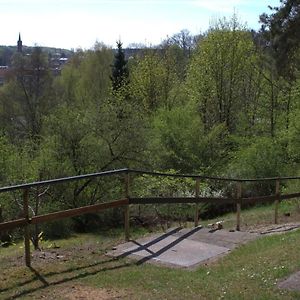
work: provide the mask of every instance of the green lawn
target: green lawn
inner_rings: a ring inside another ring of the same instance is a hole
[[[1,269],[0,278],[0,299],[70,299],[63,291],[67,289],[75,291],[77,286],[85,287],[86,291],[116,293],[122,299],[300,299],[300,293],[279,290],[276,286],[277,282],[294,272],[300,270],[300,230],[283,234],[263,237],[238,248],[216,262],[202,266],[193,271],[155,266],[149,264],[135,265],[133,261],[125,259],[115,260],[105,256],[105,251],[122,240],[122,230],[113,230],[107,233],[89,234],[78,235],[66,240],[51,241],[43,242],[44,252],[52,255],[41,259],[41,253],[34,253],[33,265],[34,271],[23,266],[23,250],[20,243],[7,249],[0,249],[1,258],[0,265]],[[260,221],[270,208],[263,207],[243,212],[244,220],[256,219]],[[145,230],[134,231],[134,236],[140,236],[146,233]],[[223,218],[230,220],[235,215],[228,215]]]

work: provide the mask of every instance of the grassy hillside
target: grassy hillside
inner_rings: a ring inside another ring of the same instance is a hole
[[[23,267],[23,254],[22,243],[6,249],[1,249],[0,295],[0,299],[14,299],[18,298],[27,299],[79,299],[74,296],[90,299],[110,299],[118,297],[122,299],[299,299],[300,293],[279,290],[276,285],[281,279],[300,269],[300,230],[278,235],[266,236],[240,247],[216,262],[202,266],[193,271],[174,269],[147,264],[137,265],[131,260],[124,259],[116,260],[105,256],[105,252],[123,240],[123,229],[114,229],[108,232],[78,235],[66,240],[46,241],[42,243],[43,251],[33,252],[33,270]],[[258,220],[262,221],[259,226],[272,222],[272,207],[260,207],[243,212],[244,228],[247,221],[247,226],[255,228]],[[292,202],[281,206],[281,217],[288,210],[293,213],[290,217],[293,221],[300,220],[299,215],[295,209],[296,204]],[[138,228],[133,230],[133,238],[150,233],[144,229]],[[226,228],[230,228],[235,216],[231,214],[224,217]]]

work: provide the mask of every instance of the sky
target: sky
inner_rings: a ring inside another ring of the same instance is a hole
[[[281,0],[0,0],[0,45],[15,45],[20,31],[23,44],[29,46],[35,45],[71,49],[91,49],[96,42],[102,42],[109,46],[115,46],[116,41],[120,39],[125,47],[132,43],[140,43],[150,46],[158,44],[168,37],[185,29],[189,30],[192,34],[204,33],[215,19],[232,16],[235,11],[242,23],[246,23],[248,28],[257,30],[260,26],[258,22],[259,15],[265,12],[269,13],[268,5],[279,6]]]

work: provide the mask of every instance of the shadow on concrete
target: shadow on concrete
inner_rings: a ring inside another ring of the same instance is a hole
[[[197,227],[193,229],[179,237],[174,241],[170,243],[156,252],[151,251],[149,247],[154,245],[172,235],[177,232],[182,228],[178,227],[156,238],[145,244],[141,244],[136,241],[132,240],[130,241],[138,246],[138,247],[132,250],[130,250],[122,254],[117,256],[117,258],[124,258],[135,253],[143,250],[147,251],[150,255],[141,259],[136,262],[136,265],[140,265],[162,254],[173,247],[178,244],[185,239],[189,237],[200,230],[203,227]]]

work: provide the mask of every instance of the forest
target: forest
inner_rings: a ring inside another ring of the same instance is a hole
[[[184,30],[167,39],[155,48],[145,48],[126,61],[121,41],[117,42],[117,52],[101,43],[96,43],[91,50],[78,50],[64,67],[60,76],[52,76],[46,54],[37,46],[29,57],[16,52],[11,60],[13,68],[8,81],[0,88],[0,186],[6,186],[16,184],[90,173],[127,167],[131,168],[169,172],[247,178],[300,175],[300,4],[296,1],[284,0],[280,7],[272,8],[270,14],[261,14],[261,31],[249,30],[235,14],[229,19],[222,18],[212,24],[208,31],[196,37]],[[31,193],[32,214],[77,207],[116,198],[122,192],[119,178],[97,181],[77,182],[59,185],[54,188],[38,188]],[[65,236],[72,230],[87,230],[97,225],[122,222],[122,217],[117,210],[110,214],[96,217],[91,215],[47,225],[42,230],[49,235]],[[1,220],[14,219],[21,213],[21,196],[17,193],[0,195]],[[173,183],[139,178],[135,186],[135,193],[144,194],[155,190],[169,194],[177,191]],[[253,186],[250,193],[264,193],[267,187]],[[182,182],[177,185],[178,190],[188,190],[190,182]],[[219,185],[213,192],[226,193]],[[212,194],[212,187],[202,187]],[[284,189],[291,190],[296,187],[287,185]]]

